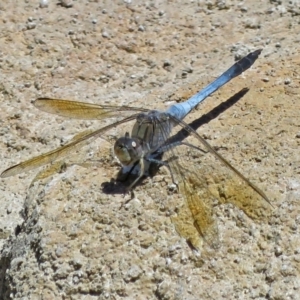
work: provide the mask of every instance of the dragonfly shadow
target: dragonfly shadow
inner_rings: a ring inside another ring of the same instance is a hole
[[[120,168],[120,169],[116,177],[117,178],[113,178],[108,182],[104,182],[101,184],[102,190],[103,193],[108,194],[124,194],[128,193],[131,183],[134,182],[138,175],[134,174],[132,174],[133,169],[137,166],[139,162],[136,162],[132,168],[129,172],[125,174],[122,172],[122,168]],[[142,182],[146,177],[147,176],[143,177],[138,181],[136,185],[140,185]]]
[[[127,190],[126,187],[130,185],[125,180],[124,182],[117,179],[112,178],[110,181],[102,182],[101,187],[103,193],[108,194],[114,194],[112,195],[121,194],[126,194]]]
[[[203,115],[199,118],[195,120],[188,124],[192,129],[196,131],[200,127],[205,124],[207,124],[211,121],[216,118],[222,113],[238,102],[249,90],[248,88],[244,88],[237,93],[224,102],[223,102],[213,109],[208,113]],[[176,133],[176,134],[172,136],[168,139],[167,144],[174,144],[182,142],[190,135],[190,132],[183,128]],[[156,163],[151,163],[150,168],[151,171],[150,176],[155,176],[159,169],[160,165]],[[163,154],[164,153],[160,153],[154,158],[158,160],[162,160]]]
[[[239,101],[249,90],[248,88],[244,88],[237,93],[224,102],[223,102],[213,109],[208,113],[203,115],[199,118],[193,121],[189,124],[188,124],[192,129],[196,131],[198,128],[208,123],[219,116],[220,114],[224,112]],[[191,134],[186,130],[183,127],[180,131],[170,138],[168,142],[170,141],[171,143],[176,142],[181,142]]]
[[[196,130],[203,125],[208,123],[219,116],[222,113],[238,102],[249,90],[248,88],[244,88],[224,102],[223,102],[208,113],[203,115],[199,118],[188,124],[193,130]],[[106,194],[124,194],[128,192],[128,188],[133,181],[138,177],[136,175],[129,173],[125,175],[123,174],[121,169],[117,175],[116,179],[112,179],[108,182],[102,182],[102,192]],[[174,135],[168,139],[168,143],[172,143],[181,142],[191,134],[183,128]],[[144,179],[148,176],[152,178],[156,175],[161,165],[160,163],[151,162],[149,169],[149,173],[147,176],[143,176],[137,183],[136,185],[139,185],[143,183]],[[159,152],[156,157],[154,154],[156,160],[159,161],[163,159],[163,153]],[[132,170],[135,168],[133,166]]]

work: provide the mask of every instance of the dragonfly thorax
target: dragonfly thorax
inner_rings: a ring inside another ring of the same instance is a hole
[[[127,132],[124,137],[117,139],[114,145],[114,152],[116,156],[119,160],[122,165],[124,166],[128,166],[135,163],[137,161],[143,156],[143,151],[142,146],[139,140],[139,139],[130,137],[128,132]]]

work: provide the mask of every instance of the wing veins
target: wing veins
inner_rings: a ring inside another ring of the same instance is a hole
[[[43,111],[48,113],[55,114],[61,116],[70,118],[85,119],[102,119],[115,117],[120,115],[120,111],[146,112],[150,111],[148,109],[126,106],[118,106],[104,105],[74,101],[60,99],[48,98],[39,98],[33,102],[34,106]]]
[[[196,138],[206,147],[208,151],[212,154],[221,162],[227,167],[233,171],[236,174],[246,183],[255,191],[266,201],[273,207],[273,206],[268,198],[265,193],[261,190],[249,180],[239,171],[233,166],[221,155],[215,150],[213,148],[207,141],[203,138],[192,128],[185,122],[173,116],[169,117],[172,118],[174,122],[178,124],[185,130]]]
[[[187,177],[186,174],[190,172],[178,164],[176,159],[167,162],[171,173],[172,179],[173,181],[173,173],[179,176],[180,181],[176,183],[181,194],[185,199],[189,210],[193,219],[193,223],[194,227],[198,233],[207,244],[212,248],[218,248],[219,244],[219,238],[217,225],[213,214],[211,202],[207,201],[205,202],[202,198],[208,199],[209,197],[212,201],[212,195],[207,191],[203,185],[202,191],[206,195],[202,194],[201,196],[194,192],[194,188],[192,184],[192,176],[196,174],[190,173],[191,177]],[[160,130],[164,137],[165,141],[168,141],[169,136],[164,127],[158,121],[157,124],[162,129]],[[177,146],[171,147],[165,152],[170,152],[172,156],[170,157],[180,157],[180,155],[177,155]],[[194,239],[191,235],[189,238]],[[179,229],[180,232],[183,229]]]
[[[77,139],[72,141],[69,143],[61,147],[33,158],[26,161],[13,166],[7,169],[1,174],[1,178],[12,176],[23,172],[28,171],[46,164],[51,163],[57,159],[62,157],[66,155],[70,152],[75,145],[79,146],[78,144],[82,143],[81,147],[85,145],[83,142],[88,140],[92,138],[95,138],[102,134],[108,130],[119,125],[135,119],[139,114],[135,114],[109,125],[92,132],[84,135]]]

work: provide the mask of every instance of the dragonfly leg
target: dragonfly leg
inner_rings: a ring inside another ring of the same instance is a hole
[[[167,143],[159,148],[156,152],[157,154],[161,154],[170,150],[173,148],[174,148],[182,144],[182,142],[178,141],[171,143]]]
[[[195,149],[204,153],[206,153],[209,151],[200,148],[200,147],[195,146],[192,144],[186,142],[178,141],[177,142],[171,143],[163,146],[156,151],[156,153],[160,154],[164,152],[170,151],[171,149],[181,145],[184,145]]]
[[[147,158],[148,161],[151,162],[161,165],[163,165],[167,167],[171,175],[172,181],[177,187],[177,184],[173,175],[173,173],[170,167],[169,162],[175,160],[179,158],[175,156],[173,156],[171,157],[166,161],[159,160],[154,158]]]
[[[169,166],[167,165],[169,164],[165,161],[159,160],[160,159],[151,158],[147,158],[147,161],[158,164],[159,165]]]
[[[135,198],[135,195],[133,190],[127,190],[128,193],[130,193],[129,199],[128,199],[124,202],[122,203],[119,209],[121,209],[132,200]],[[124,195],[124,199],[126,195],[126,194],[125,192]]]
[[[127,169],[124,173],[124,167],[120,170],[118,175],[117,178],[118,181],[125,182],[127,180],[134,170],[139,163],[139,161],[138,161],[134,163],[128,171]]]
[[[132,190],[132,189],[145,173],[145,161],[143,157],[138,161],[138,162],[140,166],[140,170],[138,175],[136,179],[132,182],[126,190],[128,191]]]

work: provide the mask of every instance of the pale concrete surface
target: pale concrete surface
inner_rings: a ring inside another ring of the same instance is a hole
[[[183,101],[229,67],[235,60],[258,48],[262,48],[263,52],[253,67],[209,98],[186,119],[191,121],[210,111],[246,86],[249,90],[240,101],[197,130],[234,165],[268,194],[275,208],[273,216],[266,222],[256,223],[231,205],[223,205],[218,210],[218,224],[221,240],[221,248],[208,256],[197,255],[176,232],[165,205],[170,199],[166,186],[170,179],[168,173],[164,170],[135,189],[135,199],[122,208],[124,197],[117,193],[103,193],[101,186],[113,179],[120,167],[111,156],[109,144],[104,140],[98,140],[87,149],[74,153],[74,159],[81,159],[88,151],[103,160],[96,166],[85,168],[73,166],[29,187],[38,170],[1,180],[0,204],[1,262],[1,299],[277,299],[300,299],[300,252],[299,225],[300,220],[299,183],[300,158],[299,153],[300,130],[299,105],[300,82],[299,23],[300,7],[297,1],[131,1],[61,1],[40,1],[49,5],[41,8],[38,1],[6,1],[0,3],[0,88],[1,118],[0,135],[1,171],[14,164],[55,148],[86,129],[100,128],[102,122],[68,120],[38,111],[30,102],[40,96],[64,98],[103,104],[122,104],[152,108],[164,108],[175,100]],[[118,136],[125,133],[125,128],[119,128],[109,134]]]

